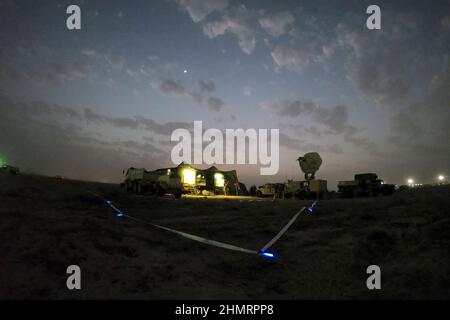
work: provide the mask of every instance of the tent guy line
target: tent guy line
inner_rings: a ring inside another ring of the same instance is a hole
[[[156,224],[137,218],[125,213],[114,205],[111,201],[96,193],[91,191],[87,191],[90,193],[104,201],[104,203],[115,211],[117,217],[121,218],[125,217],[140,223],[152,226],[153,227],[170,232],[191,240],[229,250],[258,255],[265,258],[274,259],[276,254],[266,251],[276,243],[295,221],[302,212],[306,210],[311,215],[317,203],[316,199],[310,207],[302,207],[276,235],[276,236],[269,241],[261,250],[253,250],[217,241],[194,235],[180,231]]]

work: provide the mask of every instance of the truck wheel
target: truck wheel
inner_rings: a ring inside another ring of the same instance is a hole
[[[181,190],[177,189],[179,190],[175,190],[173,193],[173,194],[176,199],[181,198],[182,194]]]

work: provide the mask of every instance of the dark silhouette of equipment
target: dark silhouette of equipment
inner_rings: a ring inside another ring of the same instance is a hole
[[[338,186],[338,190],[342,195],[347,197],[364,196],[369,196],[388,195],[394,193],[395,189],[395,185],[391,184],[385,184],[383,180],[378,178],[377,174],[373,173],[365,173],[361,174],[355,174],[353,181],[339,181]]]

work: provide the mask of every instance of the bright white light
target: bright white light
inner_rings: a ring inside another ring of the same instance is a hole
[[[225,183],[224,177],[223,174],[219,173],[217,173],[213,176],[215,177],[215,181],[216,187],[224,187]]]
[[[187,72],[188,74],[188,70],[186,69],[182,72],[186,74]]]
[[[439,181],[443,181],[445,177],[443,175],[439,175],[438,178]]]
[[[196,181],[196,174],[195,170],[191,169],[184,169],[183,172],[183,183],[190,185],[194,185]]]
[[[410,178],[410,179],[407,180],[407,182],[410,186],[411,185],[414,183],[414,180]]]

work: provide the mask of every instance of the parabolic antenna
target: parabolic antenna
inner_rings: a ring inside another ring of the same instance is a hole
[[[322,160],[320,156],[317,152],[309,152],[311,153],[307,153],[303,156],[298,158],[297,161],[299,161],[300,169],[304,172],[306,181],[307,180],[314,179],[315,174],[319,169],[322,163]]]

